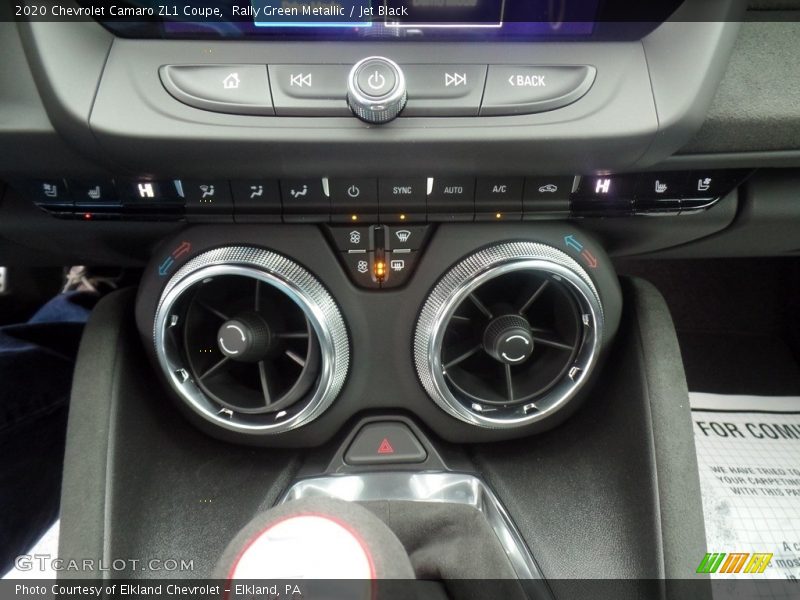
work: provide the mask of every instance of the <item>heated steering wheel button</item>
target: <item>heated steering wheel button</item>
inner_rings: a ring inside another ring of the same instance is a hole
[[[345,454],[345,461],[352,465],[368,465],[394,463],[420,463],[426,460],[427,454],[424,448],[408,427],[401,423],[389,422],[391,423],[372,423],[365,426],[358,432]]]

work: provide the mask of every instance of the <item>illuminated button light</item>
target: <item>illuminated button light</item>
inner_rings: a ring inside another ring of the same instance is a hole
[[[385,261],[380,260],[376,260],[374,265],[374,269],[375,277],[378,281],[383,281],[385,277],[386,273],[386,265]]]

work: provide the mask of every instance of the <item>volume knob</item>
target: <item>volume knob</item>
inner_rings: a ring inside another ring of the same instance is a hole
[[[397,117],[405,106],[407,98],[405,77],[400,67],[393,61],[384,57],[373,56],[364,59],[355,64],[348,76],[348,89],[347,98],[349,107],[357,117],[369,123],[385,123]]]

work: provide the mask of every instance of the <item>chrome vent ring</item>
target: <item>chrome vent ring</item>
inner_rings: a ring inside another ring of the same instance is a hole
[[[593,282],[584,268],[563,251],[541,243],[520,241],[497,244],[478,251],[461,260],[440,279],[425,301],[415,330],[413,351],[417,374],[424,389],[439,407],[455,418],[478,427],[494,429],[512,429],[544,420],[566,406],[584,385],[597,361],[603,337],[604,317],[601,300]],[[500,332],[508,330],[506,353],[500,346]]]
[[[206,421],[228,431],[253,435],[271,435],[295,429],[318,418],[337,397],[346,379],[350,362],[350,342],[345,322],[335,301],[322,284],[307,270],[289,258],[268,250],[250,246],[231,246],[207,251],[190,260],[169,279],[161,295],[154,320],[153,339],[157,360],[170,386],[191,410]],[[246,328],[249,337],[257,338],[237,357],[237,351],[222,336],[227,324],[235,333]],[[217,302],[207,302],[213,297],[223,298]]]

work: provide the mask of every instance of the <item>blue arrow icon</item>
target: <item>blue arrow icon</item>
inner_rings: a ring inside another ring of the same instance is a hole
[[[578,252],[579,252],[583,249],[583,245],[572,235],[564,236],[564,241],[567,246],[573,249]]]
[[[174,259],[169,255],[162,263],[159,267],[158,271],[160,276],[165,276],[170,270],[174,263]]]

